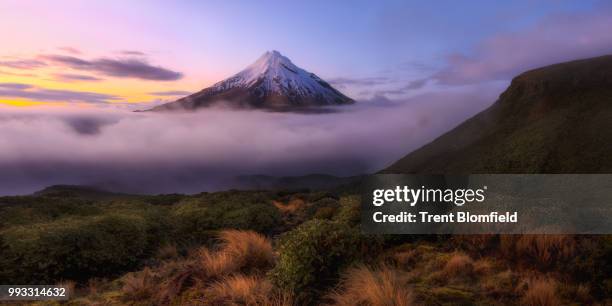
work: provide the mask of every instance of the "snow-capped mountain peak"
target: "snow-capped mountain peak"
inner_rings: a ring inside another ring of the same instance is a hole
[[[199,92],[171,103],[160,106],[156,110],[184,108],[190,109],[210,105],[215,100],[229,102],[234,106],[264,108],[287,108],[345,104],[353,103],[353,100],[347,97],[317,76],[297,66],[288,58],[274,50],[265,53],[254,62],[238,73]],[[175,104],[179,103],[181,107]]]

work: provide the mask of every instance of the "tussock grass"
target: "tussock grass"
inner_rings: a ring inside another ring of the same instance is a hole
[[[243,272],[256,273],[262,272],[271,267],[274,263],[274,251],[269,239],[260,234],[250,231],[230,230],[226,230],[219,233],[220,246],[217,251],[212,251],[206,248],[202,248],[198,249],[189,261],[162,285],[160,292],[160,300],[169,300],[176,296],[186,288],[194,285],[206,283],[222,277]]]
[[[576,241],[573,236],[569,235],[500,235],[500,250],[508,259],[516,261],[521,259],[535,262],[541,267],[549,267],[553,265],[557,262],[566,260],[571,258],[577,253],[577,246]]]
[[[304,200],[297,198],[291,198],[293,199],[289,200],[287,204],[283,203],[284,202],[274,200],[272,203],[281,213],[288,214],[293,214],[300,210],[304,208],[306,204]]]
[[[384,266],[376,271],[364,266],[359,267],[351,268],[345,273],[341,281],[341,290],[332,293],[328,297],[333,301],[331,305],[346,306],[359,305],[388,306],[413,305],[413,294],[406,284],[398,270]]]
[[[151,269],[147,267],[143,270],[139,272],[129,273],[123,277],[123,286],[121,290],[122,291],[124,300],[139,301],[148,299],[156,294],[157,288],[157,283],[155,279],[155,275]]]
[[[468,276],[472,274],[474,270],[474,263],[472,259],[467,255],[463,253],[457,252],[452,255],[446,263],[442,271],[443,275],[447,277]]]
[[[213,305],[225,305],[274,306],[294,305],[290,296],[281,294],[275,291],[271,283],[266,279],[256,276],[234,275],[227,276],[216,282],[205,290],[206,304]]]
[[[526,283],[527,289],[523,295],[521,300],[521,304],[527,306],[554,306],[561,305],[561,302],[557,296],[556,291],[557,285],[555,281],[549,278],[540,278],[538,279],[530,279],[525,281]]]

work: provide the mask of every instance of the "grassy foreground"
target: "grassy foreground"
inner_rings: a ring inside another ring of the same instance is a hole
[[[428,236],[364,236],[359,229],[359,198],[355,195],[305,191],[297,192],[233,191],[189,195],[131,196],[64,187],[51,189],[33,196],[0,198],[0,278],[3,284],[64,284],[74,289],[74,299],[58,304],[75,305],[445,305],[582,305],[611,303],[612,277],[612,239],[607,236],[514,235]]]

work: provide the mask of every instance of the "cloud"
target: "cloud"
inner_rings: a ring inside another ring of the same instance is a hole
[[[377,77],[355,78],[350,78],[341,77],[337,78],[330,79],[327,81],[331,84],[339,87],[343,87],[348,85],[363,86],[371,86],[385,84],[390,82],[390,79],[386,77]]]
[[[119,100],[120,97],[112,95],[98,93],[78,91],[47,89],[26,84],[10,83],[0,83],[0,97],[15,98],[23,98],[38,101],[69,102],[103,103],[107,103],[115,100]]]
[[[64,119],[65,123],[74,130],[77,134],[82,135],[95,135],[100,134],[102,127],[119,122],[117,119],[109,117],[91,116],[65,116]]]
[[[37,76],[35,74],[27,73],[16,73],[3,70],[0,70],[0,74],[14,76],[29,77],[33,77]]]
[[[478,88],[465,89],[461,90],[424,94],[409,99],[360,102],[343,108],[342,112],[314,115],[209,109],[190,114],[144,113],[98,109],[94,111],[67,109],[42,110],[38,109],[16,110],[9,108],[0,112],[0,148],[0,194],[22,194],[31,192],[53,184],[80,184],[95,185],[119,191],[154,193],[183,192],[197,192],[235,187],[234,178],[241,175],[266,174],[279,176],[324,173],[339,175],[351,175],[377,171],[434,138],[490,104],[498,94],[497,90]]]
[[[185,91],[161,91],[159,92],[153,92],[149,93],[150,95],[161,96],[184,96],[189,95],[193,92]]]
[[[79,49],[72,47],[66,46],[64,47],[59,47],[58,49],[66,52],[72,54],[78,55],[82,53]]]
[[[32,88],[33,86],[28,84],[16,83],[0,83],[0,89],[7,89],[20,90]]]
[[[423,79],[419,79],[411,81],[409,84],[404,87],[407,90],[414,90],[419,89],[425,86],[429,80],[426,78],[421,78]]]
[[[524,71],[551,64],[572,60],[597,56],[612,53],[612,36],[610,32],[612,25],[612,12],[603,9],[593,13],[556,14],[545,18],[534,26],[520,31],[503,33],[495,35],[486,39],[476,46],[471,54],[453,54],[447,57],[448,65],[431,77],[439,83],[446,85],[460,85],[499,80],[508,80]]]
[[[375,96],[398,95],[402,95],[422,88],[429,82],[429,78],[422,78],[411,81],[406,85],[397,88],[381,89],[375,91]]]
[[[132,56],[145,56],[146,54],[144,52],[131,50],[123,50],[118,52],[120,53],[120,54]]]
[[[53,75],[56,80],[69,82],[76,81],[100,81],[104,79],[86,75],[74,74],[62,73],[58,73]]]
[[[147,80],[164,81],[172,81],[180,79],[184,76],[182,73],[170,70],[162,67],[149,65],[145,60],[133,58],[121,59],[102,58],[91,60],[86,60],[72,56],[56,55],[43,55],[39,58],[74,69],[94,72],[109,76],[129,78],[135,78]]]
[[[47,64],[42,61],[33,59],[19,59],[15,60],[8,60],[0,61],[0,66],[5,67],[16,69],[28,70],[35,69],[43,67],[47,66],[45,65]]]

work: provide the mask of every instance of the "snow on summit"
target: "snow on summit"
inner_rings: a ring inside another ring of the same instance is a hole
[[[173,102],[156,107],[154,111],[173,110],[190,110],[208,106],[218,103],[224,103],[233,107],[248,108],[261,108],[286,109],[347,104],[353,103],[353,101],[316,75],[297,66],[288,58],[284,56],[279,52],[274,50],[265,53],[253,63],[240,72],[201,91]]]

